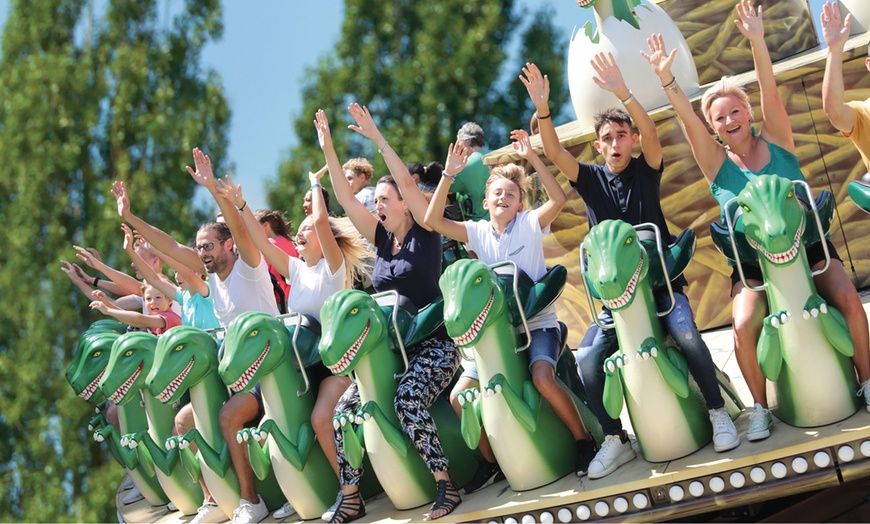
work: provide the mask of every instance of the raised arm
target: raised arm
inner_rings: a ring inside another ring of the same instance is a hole
[[[845,20],[841,19],[838,5],[829,1],[824,4],[821,19],[822,32],[827,46],[827,60],[823,83],[823,107],[826,114],[835,128],[844,133],[852,133],[857,116],[855,110],[845,103],[845,92],[843,78],[843,62],[844,46],[849,37],[851,21],[851,13],[846,16]]]
[[[196,251],[191,247],[180,244],[168,234],[146,222],[142,219],[132,214],[129,195],[123,182],[116,181],[113,185],[112,193],[117,202],[118,214],[149,243],[157,249],[197,272],[205,274],[206,270]]]
[[[467,231],[464,223],[455,221],[444,217],[444,211],[451,184],[466,165],[468,157],[468,147],[464,141],[449,145],[448,153],[441,179],[428,205],[425,217],[426,226],[431,229],[446,237],[456,240],[463,243],[468,243]]]
[[[185,265],[157,249],[149,243],[136,231],[133,232],[137,242],[146,244],[147,249],[169,266],[188,283],[192,291],[204,297],[208,297],[210,293],[210,288],[207,282],[203,280],[201,275],[195,272]]]
[[[242,185],[236,186],[228,176],[225,180],[220,180],[215,189],[215,197],[226,202],[226,206],[233,209],[240,208],[241,212],[237,214],[240,223],[238,227],[244,230],[245,235],[249,238],[257,253],[257,264],[259,264],[260,252],[265,257],[266,261],[286,277],[288,276],[289,255],[269,241],[265,232],[254,215],[250,207],[246,205],[242,192]]]
[[[655,125],[645,110],[626,85],[620,70],[612,54],[598,53],[590,62],[598,76],[593,76],[593,80],[601,89],[613,93],[623,105],[631,118],[640,135],[640,143],[646,163],[651,167],[658,170],[662,167],[662,147],[658,137]]]
[[[678,116],[693,153],[693,155],[708,183],[712,183],[726,158],[726,153],[724,147],[716,141],[707,130],[703,121],[697,116],[687,95],[683,92],[671,71],[671,67],[677,52],[675,48],[668,54],[661,34],[654,34],[647,41],[649,48],[649,54],[641,50],[641,55],[648,60],[654,73],[658,76],[668,98]]]
[[[339,270],[344,262],[344,257],[332,231],[329,221],[329,215],[321,188],[320,180],[325,173],[324,168],[315,173],[309,172],[309,179],[312,189],[312,219],[314,224],[314,228],[320,244],[323,257],[326,259],[330,271],[333,275]]]
[[[375,243],[375,235],[378,219],[371,214],[362,203],[355,198],[351,185],[345,177],[339,160],[333,145],[328,120],[323,110],[318,110],[315,117],[314,124],[317,130],[319,143],[325,157],[332,187],[335,193],[336,198],[353,224],[363,237],[371,243]],[[312,199],[315,192],[312,190]]]
[[[105,275],[114,283],[118,286],[117,290],[111,289],[106,289],[118,295],[141,295],[140,285],[142,284],[134,278],[107,265],[96,258],[90,251],[85,248],[73,245],[77,252],[76,257],[83,261],[88,266],[99,271]]]
[[[543,145],[544,153],[570,181],[576,181],[579,173],[579,165],[575,157],[561,145],[553,124],[551,110],[548,103],[550,87],[548,77],[542,74],[536,65],[532,63],[526,63],[519,78],[525,86],[536,109],[540,133]]]
[[[127,224],[122,224],[121,228],[124,233],[124,249],[132,261],[134,265],[146,281],[157,289],[166,296],[174,298],[178,288],[169,282],[160,275],[136,253],[134,246],[134,236],[132,231]]]
[[[99,300],[94,300],[90,305],[91,309],[95,309],[108,316],[112,316],[124,324],[136,327],[153,329],[165,327],[165,322],[162,317],[155,315],[147,315],[137,312],[111,308],[105,303]]]
[[[64,260],[60,260],[61,269],[75,286],[89,299],[91,299],[91,293],[94,289],[85,282],[82,276],[83,272],[74,264]]]
[[[350,125],[349,129],[357,132],[373,141],[378,150],[382,155],[391,174],[395,180],[402,198],[405,202],[417,223],[428,230],[429,228],[425,223],[425,218],[428,202],[412,177],[405,164],[379,131],[368,109],[364,106],[354,103],[349,106],[348,110],[356,122],[356,126]]]
[[[791,125],[786,111],[778,92],[771,59],[764,37],[764,30],[761,3],[757,9],[753,9],[751,0],[741,0],[737,5],[737,12],[740,20],[734,20],[738,30],[749,40],[752,50],[753,58],[761,95],[761,105],[763,122],[762,135],[768,140],[795,154],[795,148]]]
[[[541,159],[532,149],[528,133],[524,130],[512,130],[511,139],[515,141],[512,145],[520,157],[530,162],[537,172],[548,198],[538,209],[538,218],[541,229],[545,229],[555,220],[567,200],[566,196],[560,185]]]

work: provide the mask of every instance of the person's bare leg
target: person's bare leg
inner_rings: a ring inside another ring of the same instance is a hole
[[[829,304],[842,313],[848,325],[855,349],[853,360],[861,384],[870,378],[870,329],[867,315],[857,291],[845,271],[841,262],[837,260],[831,260],[829,268],[824,273],[817,275],[814,279],[819,295]],[[824,262],[819,262],[813,270],[823,267]]]
[[[192,404],[186,404],[180,408],[174,419],[173,436],[183,435],[195,427]],[[214,504],[215,502],[206,484],[203,476],[201,476],[199,481],[204,495],[204,502]],[[189,448],[194,455],[197,451],[197,446],[191,442]]]
[[[554,367],[548,361],[538,360],[532,364],[532,375],[534,386],[539,392],[552,406],[555,412],[571,432],[575,440],[587,440],[591,438],[583,425],[578,409],[571,396],[556,380]]]
[[[333,417],[335,408],[339,399],[351,384],[351,380],[347,377],[337,376],[331,376],[324,379],[320,384],[316,402],[312,412],[311,421],[316,435],[322,449],[338,477],[339,472],[334,437]]]
[[[229,449],[231,459],[239,481],[241,497],[255,504],[259,500],[254,481],[254,474],[248,458],[247,443],[238,444],[237,439],[237,432],[244,428],[245,424],[256,418],[259,411],[257,399],[249,392],[232,396],[220,410],[220,427]]]
[[[450,402],[458,418],[461,420],[462,414],[462,409],[457,399],[458,393],[470,388],[479,388],[479,381],[469,377],[460,377],[450,394]],[[485,431],[481,424],[481,434],[478,449],[483,457],[488,462],[493,463],[497,462]]]
[[[755,402],[766,408],[768,407],[765,378],[760,368],[757,357],[757,346],[764,318],[768,313],[765,293],[753,291],[744,287],[739,281],[733,288],[732,313],[732,320],[735,352],[739,368]],[[759,281],[749,281],[750,285],[756,286],[761,285]]]

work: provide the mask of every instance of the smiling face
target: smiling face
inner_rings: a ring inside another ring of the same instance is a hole
[[[171,306],[171,302],[162,292],[151,286],[145,286],[143,297],[147,311],[152,315],[157,315],[168,310]]]
[[[311,258],[317,259],[322,258],[322,253],[320,243],[314,227],[312,218],[309,215],[301,224],[298,229],[295,239],[297,251],[301,257],[307,260]]]
[[[220,274],[229,266],[232,253],[232,239],[221,240],[217,231],[213,230],[201,230],[197,233],[195,249],[207,272]]]
[[[303,204],[303,208],[305,216],[310,216],[312,213],[312,193],[310,189],[304,195]]]
[[[737,144],[751,137],[751,117],[749,109],[743,101],[732,95],[726,95],[714,100],[706,117],[715,134],[727,145]]]
[[[604,157],[607,167],[614,173],[621,173],[628,165],[631,160],[631,152],[637,140],[637,134],[633,133],[630,125],[608,121],[599,128],[598,135],[599,138],[594,142],[594,146],[599,153]]]
[[[499,178],[490,183],[484,201],[484,208],[490,212],[492,218],[502,223],[506,224],[515,218],[519,212],[523,210],[523,203],[520,188],[512,181],[505,178]]]
[[[394,233],[401,230],[409,218],[409,212],[406,204],[401,198],[397,190],[389,183],[379,183],[376,188],[375,194],[376,212],[378,217],[386,230]]]

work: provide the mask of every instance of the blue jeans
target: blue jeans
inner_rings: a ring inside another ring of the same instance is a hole
[[[724,406],[724,400],[721,395],[713,361],[709,350],[698,331],[688,299],[683,293],[674,291],[675,303],[673,311],[663,319],[667,330],[685,358],[691,373],[698,385],[709,409],[717,409]],[[603,394],[605,374],[603,367],[604,360],[618,349],[617,337],[614,329],[603,329],[594,322],[587,331],[576,353],[576,359],[580,376],[589,399],[592,410],[598,419],[606,435],[615,435],[622,430],[621,420],[610,418],[603,406]],[[658,309],[665,309],[669,302],[667,293],[661,292],[655,296]],[[612,323],[611,312],[604,307],[598,317],[603,323]]]
[[[531,331],[531,343],[525,352],[529,359],[529,370],[535,362],[542,360],[549,363],[555,370],[558,356],[561,349],[560,345],[561,339],[561,330],[557,327],[537,329]],[[476,363],[473,363],[465,368],[460,377],[473,379],[479,382],[479,377]]]

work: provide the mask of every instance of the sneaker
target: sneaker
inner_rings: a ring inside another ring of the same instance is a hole
[[[243,498],[240,500],[239,507],[234,510],[232,520],[232,524],[251,524],[260,522],[270,514],[262,498],[258,495],[258,502],[255,504]]]
[[[723,407],[709,410],[709,417],[713,430],[713,438],[714,450],[717,452],[724,452],[735,448],[741,443],[736,429],[726,409]]]
[[[173,512],[178,510],[177,506],[172,502],[170,501],[166,506],[167,510]]]
[[[122,491],[132,489],[134,486],[134,484],[131,478],[132,477],[126,476],[119,489]]]
[[[636,454],[627,436],[618,435],[606,435],[602,445],[589,465],[588,472],[589,479],[597,479],[608,475],[622,465],[636,457]]]
[[[123,496],[122,503],[126,505],[132,504],[144,498],[144,497],[138,488],[134,485],[124,497]]]
[[[765,439],[770,436],[770,430],[773,424],[772,417],[770,410],[756,403],[754,410],[749,417],[750,422],[747,432],[747,439],[750,441],[756,441]]]
[[[586,475],[589,469],[591,461],[595,458],[597,447],[593,440],[578,440],[576,442],[577,452],[577,456],[575,464],[575,472],[578,477]]]
[[[342,491],[339,490],[338,494],[336,495],[336,499],[332,506],[329,507],[326,512],[322,514],[321,519],[328,522],[331,521],[337,509],[341,502]]]
[[[859,396],[863,396],[865,401],[866,409],[870,412],[870,378],[860,385],[857,395]]]
[[[224,522],[227,520],[226,516],[217,504],[212,504],[204,501],[203,504],[198,508],[196,516],[191,520],[189,524],[214,524]]]
[[[296,511],[289,502],[285,502],[283,506],[279,509],[274,512],[272,516],[277,520],[281,520],[290,516],[296,513]]]
[[[478,467],[473,477],[463,488],[466,494],[470,494],[495,482],[497,475],[501,470],[498,464],[482,459],[479,463]]]

